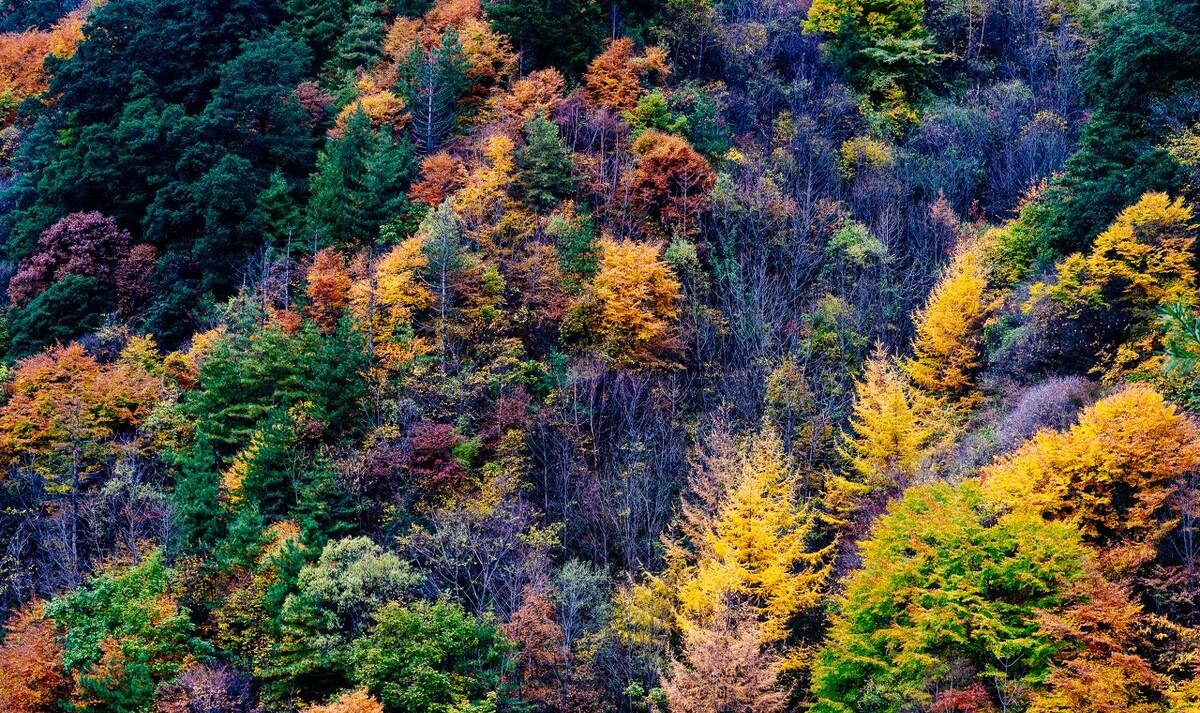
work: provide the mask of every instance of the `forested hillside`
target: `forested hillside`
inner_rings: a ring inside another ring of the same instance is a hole
[[[95,0],[0,0],[0,710],[23,713],[1200,713],[1200,1],[1187,0]]]

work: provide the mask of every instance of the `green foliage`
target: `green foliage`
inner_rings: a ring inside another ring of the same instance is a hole
[[[1200,45],[1194,39],[1200,35],[1200,5],[1194,0],[1150,0],[1133,4],[1129,12],[1115,15],[1090,54],[1081,82],[1094,108],[1075,152],[1068,161],[1064,175],[1053,184],[1047,198],[1047,217],[1038,238],[1062,254],[1085,249],[1122,208],[1135,202],[1144,192],[1161,191],[1177,195],[1187,179],[1187,172],[1162,145],[1165,138],[1162,122],[1154,120],[1151,111],[1161,101],[1200,90]]]
[[[848,219],[831,237],[826,247],[827,253],[838,255],[850,265],[860,268],[884,262],[888,259],[887,248],[878,238],[871,234],[864,224]]]
[[[331,62],[333,70],[350,75],[357,69],[369,70],[377,60],[381,50],[385,32],[384,22],[381,13],[382,8],[378,0],[362,0],[353,6],[349,19],[339,36],[334,47],[334,56]]]
[[[1011,286],[1029,277],[1038,265],[1050,262],[1053,252],[1040,235],[1040,228],[1045,223],[1047,209],[1043,203],[1033,200],[1022,207],[1017,218],[985,234],[982,239],[989,272],[989,280],[998,285]]]
[[[151,328],[169,340],[182,338],[180,324],[205,293],[229,296],[246,254],[258,246],[261,238],[251,217],[257,196],[277,169],[291,182],[308,172],[313,151],[307,117],[291,92],[303,78],[308,59],[306,47],[282,32],[266,33],[270,4],[243,1],[217,8],[209,3],[129,1],[97,7],[80,48],[52,77],[57,107],[20,146],[22,178],[6,192],[22,209],[13,213],[6,250],[13,259],[28,255],[38,234],[66,213],[98,209],[161,250],[160,276],[169,286],[148,309]]]
[[[227,458],[250,443],[251,435],[275,413],[303,403],[305,414],[336,431],[352,423],[364,390],[362,371],[365,367],[365,354],[360,336],[345,328],[325,336],[309,325],[292,335],[273,324],[247,334],[238,333],[219,339],[200,368],[198,388],[188,394],[183,405],[185,413],[195,420],[198,435],[209,440],[221,455]]]
[[[310,50],[317,65],[322,67],[332,56],[336,45],[351,12],[356,6],[343,0],[285,0],[284,5],[289,18],[284,25],[288,31],[305,43]]]
[[[560,264],[564,272],[571,277],[576,286],[591,279],[596,273],[599,263],[599,249],[596,240],[595,229],[590,214],[582,212],[576,215],[566,216],[559,215],[553,216],[547,225],[546,231],[555,241],[558,251]]]
[[[515,48],[522,53],[522,69],[527,71],[553,66],[569,78],[577,78],[593,56],[599,52],[605,34],[604,21],[600,4],[594,0],[495,0],[484,3],[485,11],[493,28],[509,37]]]
[[[874,119],[880,129],[887,132],[903,129],[917,120],[915,105],[932,75],[932,68],[943,58],[933,50],[933,41],[924,25],[924,0],[815,0],[805,22],[805,30],[829,35],[828,48],[833,59],[849,69],[855,83],[873,107]]]
[[[451,28],[443,34],[438,45],[426,51],[416,42],[400,68],[400,77],[397,83],[397,92],[405,101],[412,116],[410,126],[415,146],[424,155],[435,153],[454,131],[459,118],[459,99],[469,86],[468,74],[469,64],[456,31]]]
[[[81,333],[94,331],[104,324],[104,315],[114,309],[113,293],[92,276],[69,275],[51,286],[24,306],[11,308],[8,315],[8,326],[10,337],[9,356],[15,358],[32,354],[51,344],[67,342]]]
[[[550,121],[542,114],[528,120],[524,126],[525,144],[515,152],[515,160],[519,173],[519,181],[525,200],[538,211],[549,210],[560,201],[574,192],[575,183],[571,153],[560,136],[557,125]]]
[[[669,102],[670,109],[686,119],[686,124],[682,130],[691,145],[698,151],[711,159],[724,157],[731,147],[732,143],[729,129],[722,120],[720,107],[710,94],[698,85],[690,83],[682,86],[671,94]]]
[[[110,572],[93,577],[83,586],[49,603],[45,614],[64,630],[63,661],[68,670],[78,675],[80,688],[107,709],[119,713],[149,711],[154,700],[155,686],[174,677],[187,657],[206,657],[209,647],[194,637],[188,611],[170,599],[169,589],[172,573],[164,564],[161,552],[155,550],[139,564],[123,571]]]
[[[479,620],[450,601],[422,602],[409,605],[387,604],[378,612],[369,634],[356,643],[353,658],[353,678],[379,699],[389,713],[447,713],[456,712],[488,713],[495,710],[503,699],[502,676],[509,669],[511,645],[498,628],[487,620]]]
[[[377,237],[380,226],[406,209],[408,202],[405,192],[417,168],[411,145],[405,138],[393,138],[387,129],[374,130],[361,107],[350,116],[341,139],[331,139],[317,160],[317,169],[311,180],[311,196],[308,207],[309,226],[318,245],[350,247],[371,244]]]
[[[365,633],[373,613],[386,603],[405,598],[422,580],[394,553],[386,551],[366,538],[360,537],[331,542],[325,546],[317,562],[304,566],[297,575],[293,591],[284,600],[279,616],[280,634],[272,648],[264,676],[269,681],[270,695],[280,699],[296,693],[328,695],[346,686],[354,641]]]
[[[1038,617],[1064,603],[1066,587],[1080,575],[1085,553],[1078,532],[1068,523],[1046,523],[1037,516],[998,513],[984,500],[977,482],[969,481],[956,486],[941,484],[914,487],[879,521],[863,548],[863,568],[850,577],[828,636],[813,669],[814,712],[826,713],[865,710],[895,712],[929,704],[932,691],[962,683],[957,677],[977,675],[999,686],[1033,687],[1045,680],[1056,645],[1051,635],[1041,630]]]
[[[634,131],[635,135],[648,129],[671,133],[687,135],[688,121],[686,116],[672,114],[668,107],[667,99],[661,90],[656,89],[642,96],[638,101],[636,108],[631,112],[627,112],[624,116],[627,122]]]
[[[175,492],[178,524],[183,544],[202,549],[216,545],[228,530],[229,504],[235,510],[248,501],[269,521],[297,517],[308,538],[337,533],[350,506],[337,486],[332,465],[305,445],[299,429],[303,428],[307,438],[332,439],[353,423],[365,388],[363,374],[366,364],[361,337],[344,326],[326,336],[308,324],[294,335],[272,325],[247,334],[235,334],[219,339],[200,368],[198,387],[189,393],[180,408],[195,424],[195,437],[190,446],[175,456],[182,473]],[[223,504],[222,488],[231,499]]]

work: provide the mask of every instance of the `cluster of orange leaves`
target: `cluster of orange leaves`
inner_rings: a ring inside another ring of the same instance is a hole
[[[83,36],[82,31],[87,10],[85,6],[67,15],[51,28],[46,30],[29,29],[23,32],[0,34],[0,101],[6,95],[10,96],[14,104],[26,98],[41,95],[48,87],[48,76],[44,67],[46,58],[52,56],[63,58],[71,57]],[[0,126],[6,125],[13,120],[12,110],[0,114]],[[0,113],[5,105],[0,102]]]
[[[15,463],[22,455],[48,456],[71,442],[98,442],[107,440],[117,432],[134,428],[143,423],[162,396],[163,380],[149,371],[140,356],[144,353],[147,339],[134,339],[119,360],[103,366],[77,343],[64,347],[60,346],[20,362],[7,388],[8,401],[0,411],[0,458],[6,463]]]

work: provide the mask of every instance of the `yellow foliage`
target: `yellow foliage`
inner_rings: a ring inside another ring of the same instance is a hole
[[[1044,295],[1075,311],[1076,317],[1084,306],[1107,311],[1119,306],[1127,310],[1132,326],[1130,337],[1107,358],[1107,380],[1114,381],[1122,375],[1134,372],[1157,373],[1161,340],[1156,317],[1157,309],[1169,304],[1196,305],[1194,254],[1195,232],[1192,209],[1180,199],[1171,200],[1165,193],[1147,193],[1135,204],[1122,211],[1112,225],[1098,236],[1088,256],[1078,253],[1067,257],[1058,265],[1056,284],[1034,284],[1028,306]]]
[[[840,148],[840,168],[844,176],[851,178],[859,167],[874,169],[884,168],[892,166],[895,160],[893,147],[888,143],[867,135],[860,135],[844,141]]]
[[[925,306],[917,316],[913,344],[914,357],[904,364],[904,369],[915,385],[931,395],[951,397],[956,400],[962,399],[971,391],[973,374],[980,365],[981,328],[988,315],[989,307],[985,301],[986,273],[984,262],[976,246],[970,246],[957,254],[934,288]],[[971,405],[968,399],[963,405]]]
[[[1168,303],[1195,303],[1196,271],[1192,264],[1195,239],[1192,210],[1180,199],[1171,200],[1165,193],[1147,193],[1135,204],[1122,211],[1112,225],[1098,236],[1088,256],[1074,254],[1058,267],[1058,283],[1052,288],[1043,288],[1055,299],[1068,304],[1087,303],[1099,306],[1105,305],[1106,291],[1114,284],[1121,285],[1123,297],[1136,308],[1153,309]]]
[[[360,277],[351,285],[349,299],[351,308],[358,322],[371,336],[375,353],[386,366],[395,366],[421,351],[421,345],[414,340],[404,340],[406,330],[410,330],[415,311],[427,308],[433,304],[433,295],[419,275],[429,262],[424,252],[425,237],[418,234],[396,245],[372,266],[359,269]]]
[[[597,330],[602,340],[605,353],[617,364],[624,366],[640,366],[660,364],[664,356],[676,350],[678,346],[676,320],[679,313],[680,284],[670,267],[660,258],[658,246],[630,241],[617,241],[606,238],[601,243],[601,261],[593,285],[599,308],[599,322]]]
[[[844,448],[840,449],[859,479],[872,490],[889,489],[904,485],[911,480],[929,445],[933,432],[919,412],[910,388],[899,369],[880,349],[867,362],[863,377],[856,385],[856,396],[850,424],[852,434],[847,436]]]
[[[756,436],[725,463],[731,471],[718,475],[702,470],[692,475],[692,489],[703,496],[683,518],[686,542],[667,541],[667,567],[660,581],[675,600],[675,620],[684,633],[706,627],[723,606],[732,602],[759,621],[763,644],[784,643],[796,618],[820,605],[832,567],[829,548],[813,551],[808,544],[816,522],[812,510],[797,501],[799,475],[786,456],[777,433],[769,429]],[[715,477],[722,485],[719,493],[705,496],[706,481]],[[799,658],[792,656],[789,661],[795,665]]]
[[[387,127],[395,131],[402,130],[411,118],[410,114],[406,113],[404,100],[392,92],[385,90],[367,94],[357,100],[346,105],[339,113],[329,133],[333,138],[341,138],[345,127],[351,116],[361,110],[369,120],[372,127],[376,128]]]
[[[453,207],[469,232],[482,230],[498,221],[509,202],[507,192],[515,177],[514,141],[504,134],[496,133],[484,140],[481,147],[482,163],[470,173],[463,188],[453,196]]]
[[[333,702],[326,705],[311,706],[303,709],[303,713],[383,713],[383,708],[381,703],[370,695],[366,690],[360,689],[344,693]]]
[[[1155,391],[1144,386],[1132,386],[1083,410],[1077,424],[1065,431],[1042,430],[1011,455],[984,469],[982,476],[986,495],[1017,509],[1030,510],[1050,519],[1068,519],[1076,522],[1085,536],[1095,541],[1137,546],[1156,541],[1163,533],[1157,513],[1175,489],[1177,478],[1200,467],[1200,435],[1194,422]]]

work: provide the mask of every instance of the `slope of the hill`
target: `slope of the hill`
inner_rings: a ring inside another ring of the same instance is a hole
[[[1200,306],[1194,205],[1200,197],[1200,8],[1194,0],[812,0],[615,0],[112,0],[79,4],[12,0],[0,9],[0,282],[3,292],[0,422],[0,710],[190,713],[825,712],[1163,713],[1200,710]]]

